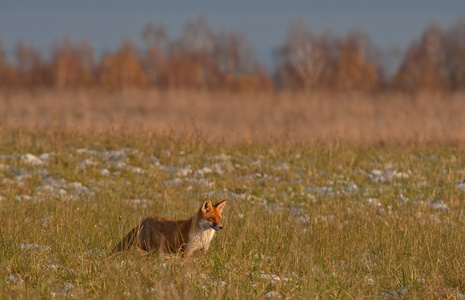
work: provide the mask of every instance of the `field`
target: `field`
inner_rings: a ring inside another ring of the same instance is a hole
[[[193,95],[205,109],[193,108],[186,93],[173,103],[163,103],[162,99],[173,95],[149,95],[154,102],[143,101],[141,95],[94,96],[78,93],[74,96],[42,94],[32,96],[24,94],[6,95],[1,97],[0,162],[0,298],[126,298],[219,299],[290,298],[294,299],[331,298],[355,299],[366,298],[465,298],[465,156],[460,118],[463,111],[460,95],[443,100],[431,99],[431,106],[422,98],[395,96],[386,100],[392,105],[371,104],[364,98],[330,99],[315,106],[316,100],[305,106],[302,96],[296,95],[296,105],[282,101],[281,96],[244,96],[241,104],[219,98],[223,106],[215,96]],[[175,256],[160,256],[134,251],[110,257],[109,250],[143,217],[153,214],[175,218],[189,218],[207,196],[215,202],[227,199],[222,231],[216,235],[208,252],[200,252],[187,259]],[[259,107],[266,115],[257,120]],[[275,101],[275,105],[265,105],[266,101]],[[380,127],[369,127],[370,122]]]
[[[0,128],[53,129],[105,133],[122,130],[130,134],[146,131],[193,140],[192,138],[211,144],[235,144],[244,142],[282,144],[348,143],[357,145],[423,143],[452,143],[465,141],[465,93],[451,94],[419,94],[415,95],[395,94],[370,95],[353,93],[329,94],[319,93],[235,94],[220,92],[158,91],[144,92],[130,91],[112,94],[82,91],[68,92],[37,92],[0,94]]]

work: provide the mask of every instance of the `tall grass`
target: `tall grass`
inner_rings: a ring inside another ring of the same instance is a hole
[[[301,143],[314,142],[332,143],[341,141],[358,145],[420,142],[445,143],[465,141],[465,126],[462,117],[465,113],[465,94],[441,95],[381,94],[375,95],[338,93],[340,94],[302,93],[255,94],[251,93],[235,94],[223,92],[181,91],[161,92],[157,91],[141,92],[128,92],[120,94],[107,94],[95,91],[66,91],[59,93],[45,92],[0,94],[0,128],[55,128],[84,132],[108,132],[124,130],[128,135],[135,134],[143,130],[171,136],[183,137],[189,140],[195,139],[217,144],[254,143]]]
[[[109,131],[102,133],[82,133],[66,130],[31,131],[5,128],[1,133],[0,178],[0,292],[3,298],[172,298],[176,299],[273,298],[437,298],[463,298],[465,293],[464,187],[459,182],[464,179],[465,161],[462,147],[450,145],[357,146],[345,144],[303,145],[237,143],[226,145],[205,143],[199,138],[180,139],[144,132]],[[153,214],[179,219],[190,217],[206,197],[228,200],[223,223],[224,229],[216,235],[208,252],[199,252],[186,259],[174,256],[161,256],[135,251],[109,257],[109,251],[129,229],[145,216]]]

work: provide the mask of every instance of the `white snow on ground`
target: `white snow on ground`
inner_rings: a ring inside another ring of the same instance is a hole
[[[47,177],[42,180],[42,185],[37,186],[37,195],[41,198],[47,199],[50,196],[56,196],[62,199],[76,200],[82,197],[92,197],[95,193],[89,188],[85,186],[79,182],[74,182],[68,183],[63,178],[57,179]]]
[[[29,195],[16,195],[15,198],[18,201],[33,201],[35,200],[34,197],[33,197]]]
[[[265,294],[265,298],[270,299],[278,299],[282,298],[281,294],[279,292],[275,291],[270,291]]]
[[[93,196],[94,194],[91,190],[83,185],[79,182],[71,182],[66,185],[66,187],[72,191],[74,196],[78,196],[77,197],[84,195],[85,196]]]
[[[410,288],[410,286],[408,286],[406,287],[400,288],[400,289],[383,292],[382,295],[384,298],[393,299],[401,299],[409,292]]]
[[[125,186],[135,183],[129,178],[132,172],[137,180],[148,178],[162,178],[153,185],[188,191],[198,189],[202,196],[214,199],[229,199],[256,204],[270,213],[278,211],[288,213],[290,221],[299,224],[303,234],[312,224],[321,223],[333,224],[339,222],[333,214],[316,212],[311,208],[326,201],[352,201],[353,205],[347,207],[347,213],[353,215],[364,209],[376,211],[378,217],[395,216],[402,213],[409,214],[419,220],[419,224],[448,224],[447,212],[451,209],[447,200],[423,195],[417,198],[403,188],[404,180],[413,180],[411,171],[399,172],[392,165],[372,166],[372,171],[354,170],[343,175],[331,174],[324,170],[313,172],[306,166],[297,166],[290,161],[270,161],[264,157],[248,157],[222,154],[214,156],[199,156],[201,163],[197,164],[192,162],[192,155],[183,153],[179,159],[168,151],[162,152],[159,157],[153,155],[142,157],[137,149],[123,148],[118,150],[100,151],[80,149],[70,154],[70,158],[75,160],[77,176],[60,178],[59,172],[46,171],[54,157],[54,153],[0,155],[0,182],[4,185],[27,187],[32,183],[35,190],[24,190],[16,195],[0,195],[0,201],[10,200],[19,201],[43,201],[43,199],[85,199],[93,196],[103,187],[115,189],[117,196],[121,185]],[[124,195],[122,202],[137,209],[146,209],[152,206],[160,194],[153,192],[138,195],[139,190],[135,189],[134,195]],[[269,282],[272,287],[287,282],[288,278],[262,272],[255,279]],[[409,292],[409,286],[386,291],[381,295],[386,298],[401,298]],[[50,246],[26,243],[17,245],[24,251],[50,251]],[[93,170],[109,178],[99,177],[93,180],[83,180],[79,175]],[[203,279],[205,283],[222,288],[228,284],[222,280],[208,277]],[[55,293],[62,296],[72,292],[75,288],[65,282]],[[224,176],[234,176],[235,182],[230,187],[219,186]],[[428,188],[431,183],[423,178],[418,178],[414,188]],[[390,194],[388,199],[383,192],[392,185],[399,189],[398,196]],[[22,282],[21,274],[9,274],[7,280],[11,282]],[[366,267],[370,268],[375,258],[366,256],[360,257]],[[265,298],[279,298],[283,296],[277,291],[269,291],[265,293]],[[91,249],[82,254],[86,256],[99,256],[102,252],[98,249]],[[465,180],[455,182],[455,188],[465,191]],[[376,285],[375,279],[367,275],[363,280],[370,285]],[[232,214],[241,220],[249,217],[246,213],[238,212]],[[41,218],[43,223],[48,224],[53,216]],[[465,299],[464,295],[456,292],[455,297]],[[264,260],[272,261],[273,257],[263,257]],[[356,199],[351,197],[358,192]],[[13,164],[18,159],[19,165]],[[367,180],[372,183],[364,184]]]
[[[87,257],[101,257],[105,255],[106,253],[106,252],[100,249],[96,248],[92,248],[90,249],[89,249],[84,252],[84,256]]]
[[[19,246],[21,250],[28,251],[41,251],[50,250],[50,246],[48,246],[32,243],[34,244],[28,244],[20,243]]]
[[[45,161],[35,155],[28,153],[21,156],[21,159],[23,163],[34,166],[40,166],[45,165]]]
[[[431,208],[439,210],[439,209],[444,210],[448,209],[449,208],[447,204],[442,200],[436,200],[429,203],[429,204]]]
[[[76,153],[81,156],[89,156],[83,159],[80,163],[82,167],[86,167],[93,166],[99,164],[99,162],[106,166],[110,166],[114,168],[121,169],[126,169],[131,172],[138,173],[143,173],[143,170],[141,168],[128,165],[129,157],[134,157],[137,159],[141,157],[141,154],[138,150],[130,148],[123,148],[116,150],[100,151],[90,150],[83,148],[76,150]]]
[[[267,274],[263,272],[260,275],[260,279],[268,281],[272,284],[277,284],[282,282],[286,282],[290,280],[289,279],[285,277],[282,278],[277,275],[273,274]]]
[[[78,154],[84,154],[88,155],[95,156],[99,153],[98,152],[93,150],[89,150],[84,148],[79,148],[81,149],[77,149],[76,152]]]
[[[456,183],[456,187],[463,191],[465,191],[465,180],[461,181],[457,181]]]
[[[164,181],[163,183],[168,186],[181,186],[185,185],[192,186],[198,186],[202,187],[213,188],[215,184],[213,180],[204,179],[204,178],[199,179],[193,178],[173,178],[175,179]]]
[[[145,174],[146,172],[146,171],[139,167],[131,166],[125,166],[123,169],[130,172],[137,174]]]
[[[54,153],[43,153],[39,155],[40,159],[45,162],[49,162],[53,157],[56,154]]]
[[[106,176],[110,176],[111,174],[111,173],[108,169],[104,168],[101,168],[99,171],[100,174]]]
[[[224,287],[228,284],[226,282],[219,280],[221,281],[216,281],[212,282],[212,285],[215,287],[219,286],[220,287]]]
[[[378,199],[374,198],[367,198],[366,200],[369,205],[372,205],[378,207],[382,206],[382,205],[379,201]]]
[[[146,199],[126,199],[122,201],[129,205],[136,207],[146,208],[151,205],[152,205],[153,201],[154,200]]]
[[[83,160],[79,164],[81,168],[85,168],[98,165],[98,162],[92,159],[88,158],[87,158]]]
[[[6,278],[6,282],[14,284],[20,285],[24,284],[23,276],[21,274],[15,273],[13,274],[9,274]]]
[[[308,171],[305,166],[299,166],[286,161],[274,160],[276,155],[270,151],[271,161],[264,156],[253,157],[228,155],[224,154],[203,156],[194,154],[179,153],[178,159],[168,150],[162,152],[160,157],[153,155],[144,156],[137,149],[127,148],[97,151],[81,148],[70,154],[71,159],[75,155],[77,166],[84,170],[98,166],[97,172],[103,176],[125,176],[121,171],[126,171],[139,176],[160,176],[160,171],[163,179],[157,184],[172,187],[182,187],[189,191],[197,188],[208,189],[202,193],[207,197],[225,199],[236,199],[255,203],[271,211],[280,210],[287,199],[298,198],[313,204],[323,201],[330,201],[336,197],[358,193],[364,196],[360,202],[377,208],[379,216],[391,212],[393,208],[389,205],[385,207],[373,192],[379,195],[379,187],[372,188],[366,187],[360,188],[355,182],[357,176],[367,176],[372,183],[384,183],[411,178],[411,171],[401,172],[396,170],[394,165],[388,164],[370,171],[354,170],[353,175],[332,175],[321,169],[315,176],[327,176],[325,180],[316,185],[308,176]],[[95,193],[108,186],[103,179],[85,184],[77,181],[69,182],[61,178],[53,178],[45,168],[29,170],[14,168],[7,164],[17,158],[24,164],[43,167],[54,158],[55,153],[0,155],[3,162],[0,166],[0,183],[11,185],[23,186],[38,178],[35,193],[14,195],[17,201],[41,201],[45,199],[56,198],[73,200],[94,197]],[[308,208],[292,207],[289,212],[295,221],[305,224],[316,222],[331,222],[335,216],[327,215],[309,215]],[[405,198],[400,191],[398,201],[400,205],[409,204],[428,206],[439,213],[450,208],[447,202],[441,199],[418,200]],[[265,187],[286,182],[287,172],[293,172],[294,187],[278,191],[276,187],[265,188],[266,195],[256,196],[249,187],[254,185]],[[235,172],[237,185],[229,188],[216,189],[217,179],[229,174]],[[123,200],[130,205],[148,207],[152,200],[139,198],[135,194],[133,199]],[[200,157],[203,163],[193,166],[190,159]],[[465,181],[456,181],[457,188],[465,191]],[[164,164],[162,160],[167,159],[177,165]],[[357,209],[349,208],[347,213],[355,213]],[[422,185],[427,187],[428,182],[422,181]],[[119,184],[133,184],[127,181]],[[297,154],[291,159],[299,159]],[[436,216],[437,222],[441,220]]]
[[[188,166],[180,168],[178,168],[176,172],[176,176],[180,176],[185,177],[192,174],[194,172],[189,164]]]
[[[369,180],[375,183],[382,183],[391,181],[395,179],[406,179],[410,177],[411,173],[410,171],[406,172],[400,172],[393,170],[381,170],[375,169],[368,173],[368,176]]]

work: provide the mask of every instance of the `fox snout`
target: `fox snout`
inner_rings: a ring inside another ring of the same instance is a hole
[[[212,224],[212,228],[217,231],[224,229],[223,228],[223,226],[215,224]]]

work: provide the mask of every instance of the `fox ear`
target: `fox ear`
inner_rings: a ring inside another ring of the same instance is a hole
[[[210,200],[210,199],[207,198],[204,202],[201,207],[201,211],[204,213],[208,213],[211,209],[212,208],[212,204]]]
[[[224,200],[215,205],[216,209],[217,208],[221,213],[226,203],[226,200]]]

